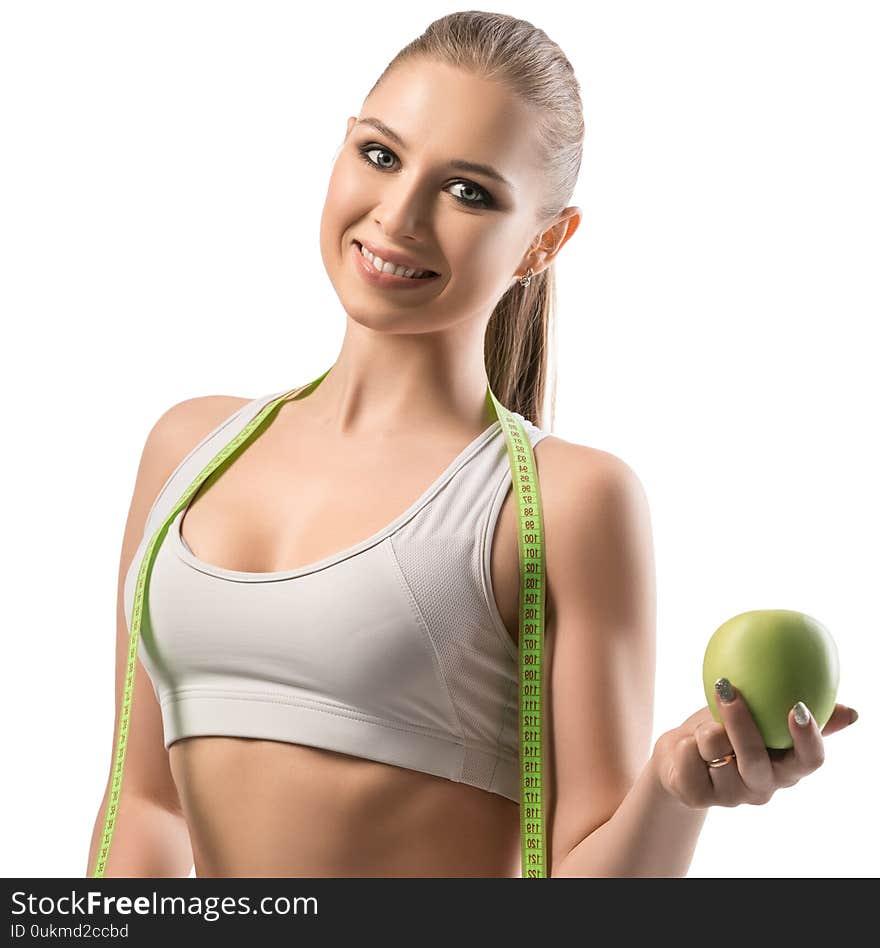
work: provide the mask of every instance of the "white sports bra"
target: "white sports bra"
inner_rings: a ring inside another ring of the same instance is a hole
[[[305,744],[429,773],[519,800],[519,758],[517,709],[518,651],[500,617],[491,587],[490,553],[499,511],[512,483],[505,436],[497,420],[466,447],[411,507],[372,537],[320,561],[284,572],[258,573],[227,570],[201,561],[180,534],[181,509],[163,538],[147,582],[138,653],[160,703],[166,748],[181,738],[199,735],[239,736]],[[214,430],[183,459],[164,486],[148,516],[143,537],[125,578],[124,607],[129,630],[138,575],[148,542],[199,473],[268,403],[284,395],[283,391],[252,400]],[[549,434],[516,413],[533,445]]]

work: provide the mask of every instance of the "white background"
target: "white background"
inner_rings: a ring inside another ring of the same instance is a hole
[[[873,4],[846,2],[546,2],[494,7],[533,21],[562,45],[582,84],[587,133],[581,177],[572,202],[584,210],[583,224],[559,257],[558,390],[554,434],[617,454],[637,471],[651,500],[658,582],[658,649],[655,739],[705,704],[700,673],[706,642],[721,622],[747,609],[793,608],[818,618],[836,638],[842,666],[838,699],[860,710],[858,724],[827,739],[825,766],[764,805],[710,810],[689,876],[876,876],[878,766],[878,381],[878,33]],[[176,401],[208,393],[255,397],[311,381],[334,362],[345,318],[320,260],[318,224],[330,170],[346,126],[387,61],[436,16],[466,8],[437,3],[334,4],[153,2],[4,3],[0,8],[0,302],[4,323],[3,720],[3,876],[82,876],[112,749],[116,583],[122,534],[143,442],[154,421]]]

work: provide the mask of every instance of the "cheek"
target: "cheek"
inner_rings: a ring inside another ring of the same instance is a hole
[[[359,214],[363,206],[369,203],[371,199],[370,190],[366,183],[363,175],[350,159],[343,157],[338,160],[329,181],[325,204],[327,213],[342,217]]]
[[[450,234],[444,244],[451,249],[450,264],[454,277],[465,277],[468,286],[490,294],[497,290],[501,292],[506,284],[515,264],[506,268],[503,262],[511,256],[512,239],[499,232],[496,225],[496,229],[473,230],[463,237],[460,231],[458,235]]]
[[[320,229],[320,241],[324,255],[336,252],[340,246],[340,242],[355,222],[362,219],[366,206],[363,184],[359,179],[356,170],[346,166],[346,162],[339,160],[336,165],[329,180],[321,216]]]

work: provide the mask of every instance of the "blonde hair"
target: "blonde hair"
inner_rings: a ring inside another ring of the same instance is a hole
[[[582,157],[584,125],[580,88],[572,66],[558,45],[532,23],[506,14],[464,10],[434,20],[421,35],[402,49],[388,64],[368,94],[372,93],[396,64],[423,58],[466,70],[482,78],[502,82],[530,106],[539,141],[542,145],[544,194],[536,215],[536,224],[546,223],[567,206],[576,184]],[[555,376],[550,397],[549,425],[544,425],[544,408],[548,384],[548,354],[551,336],[555,348],[556,287],[552,262],[523,288],[518,279],[498,301],[489,320],[483,347],[488,382],[499,401],[540,427],[552,428],[555,411]]]

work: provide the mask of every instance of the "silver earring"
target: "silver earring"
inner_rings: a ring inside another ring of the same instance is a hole
[[[532,268],[529,268],[526,275],[520,279],[520,285],[527,288],[530,284],[533,272]]]

